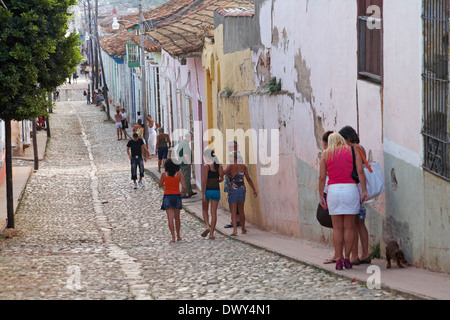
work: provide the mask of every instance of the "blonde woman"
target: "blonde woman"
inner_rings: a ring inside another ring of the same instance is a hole
[[[349,269],[353,267],[349,260],[354,240],[355,216],[359,213],[361,200],[366,201],[369,197],[366,187],[366,181],[359,152],[355,152],[356,166],[362,189],[362,194],[360,194],[358,186],[351,176],[353,169],[353,158],[351,149],[346,143],[343,137],[338,133],[332,133],[328,139],[328,147],[323,154],[320,163],[319,192],[320,196],[322,197],[324,191],[327,174],[329,176],[327,199],[321,198],[320,203],[323,208],[328,208],[333,224],[333,242],[335,250],[336,264],[336,270]],[[344,247],[345,251],[343,255]]]

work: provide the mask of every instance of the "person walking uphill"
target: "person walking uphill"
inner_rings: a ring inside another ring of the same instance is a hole
[[[127,148],[127,153],[130,159],[131,163],[131,178],[134,183],[134,189],[139,188],[136,182],[137,178],[137,168],[139,165],[139,174],[140,172],[139,181],[139,187],[143,187],[142,179],[144,176],[144,172],[143,155],[145,155],[145,146],[141,138],[140,140],[137,133],[133,134],[133,139],[128,141]]]
[[[230,236],[237,236],[237,209],[239,209],[242,232],[242,234],[246,234],[247,231],[245,227],[245,216],[244,207],[246,191],[244,180],[244,176],[253,190],[254,197],[257,198],[257,192],[252,180],[249,175],[247,166],[244,164],[239,164],[238,159],[239,155],[238,152],[233,152],[234,163],[227,166],[223,173],[225,175],[229,175],[229,181],[228,202],[230,206],[232,213],[232,217],[233,231]]]
[[[156,139],[156,150],[158,157],[158,171],[160,174],[161,166],[162,164],[163,166],[168,157],[168,151],[171,147],[171,141],[169,135],[165,134],[164,132],[164,128],[159,128],[159,133]]]
[[[333,226],[333,242],[335,250],[336,263],[335,270],[342,270],[345,265],[346,270],[352,268],[350,260],[350,256],[353,245],[355,232],[355,219],[360,210],[360,205],[361,197],[365,202],[369,197],[367,190],[365,177],[360,156],[358,152],[355,153],[356,159],[356,167],[361,184],[363,194],[361,196],[356,182],[352,179],[353,163],[353,158],[351,149],[346,143],[343,137],[338,133],[332,133],[328,139],[328,147],[324,152],[321,158],[320,167],[319,187],[320,203],[325,210],[328,207]],[[327,174],[329,176],[327,199],[323,198]],[[345,251],[343,256],[344,247]]]
[[[161,210],[165,210],[167,215],[169,228],[172,238],[171,242],[175,242],[175,232],[177,237],[176,240],[181,241],[182,239],[180,233],[181,226],[180,211],[182,208],[182,202],[179,185],[182,184],[182,192],[185,193],[186,185],[185,185],[183,176],[181,172],[179,172],[179,166],[174,163],[172,159],[168,159],[164,164],[165,171],[161,175],[159,183],[159,188],[164,188],[164,195],[162,203]]]
[[[117,140],[122,140],[123,136],[122,127],[122,116],[119,110],[117,110],[116,113],[115,118],[115,122],[117,134]]]
[[[188,131],[185,135],[185,139],[179,143],[177,151],[178,159],[179,164],[185,180],[186,188],[186,193],[181,198],[189,198],[198,193],[193,192],[191,182],[192,155],[190,146],[190,142],[192,139],[192,133]]]

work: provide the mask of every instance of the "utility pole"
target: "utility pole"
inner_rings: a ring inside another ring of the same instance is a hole
[[[106,103],[107,111],[107,119],[109,120],[111,119],[110,114],[110,109],[108,93],[108,87],[106,81],[105,75],[102,58],[101,53],[101,49],[98,34],[98,32],[96,32],[96,41],[98,48],[98,53],[100,62],[101,70],[102,68],[103,87],[103,95]]]
[[[94,96],[94,79],[95,71],[94,64],[94,60],[93,41],[91,36],[89,40],[89,62],[91,74],[91,87],[90,85],[91,93],[91,97],[93,100]],[[89,27],[89,34],[92,35],[92,26],[91,21],[92,23],[91,11],[91,7],[90,0],[87,0],[88,6]]]
[[[139,8],[140,26],[140,42],[141,52],[140,56],[141,74],[141,110],[143,107],[143,113],[144,137],[148,147],[148,138],[149,136],[147,120],[147,110],[146,77],[145,59],[144,36],[144,21],[142,9],[142,0],[140,0]]]
[[[95,88],[98,89],[99,89],[99,70],[98,52],[97,43],[95,43],[96,49],[94,50],[95,58]],[[95,0],[95,10],[94,21],[95,35],[99,34],[98,33],[98,0]]]

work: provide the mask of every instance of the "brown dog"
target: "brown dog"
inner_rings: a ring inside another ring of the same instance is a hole
[[[398,267],[400,268],[404,268],[403,264],[402,263],[406,264],[408,263],[406,259],[404,258],[404,254],[403,252],[396,241],[391,241],[386,247],[386,251],[387,269],[391,268],[391,259],[395,261],[396,261]]]

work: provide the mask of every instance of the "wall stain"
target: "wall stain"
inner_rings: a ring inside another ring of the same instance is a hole
[[[301,49],[300,48],[298,54],[295,55],[294,60],[294,66],[297,72],[297,77],[296,88],[298,92],[302,95],[302,101],[304,102],[306,101],[310,103],[312,102],[313,92],[311,85],[310,79],[311,73],[311,69],[307,66],[306,62],[302,57]]]
[[[317,112],[313,104],[315,101],[313,94],[313,90],[310,79],[311,75],[311,69],[308,67],[305,59],[303,59],[301,49],[299,49],[298,54],[295,55],[294,60],[294,67],[297,72],[296,90],[301,96],[301,101],[309,103],[312,114],[313,112],[314,126],[314,133],[316,140],[316,144],[319,150],[323,149],[322,148],[322,137],[325,132],[323,125],[323,118],[317,115]]]
[[[272,44],[273,46],[278,47],[279,41],[280,40],[279,37],[279,32],[277,26],[274,26],[272,33]]]

